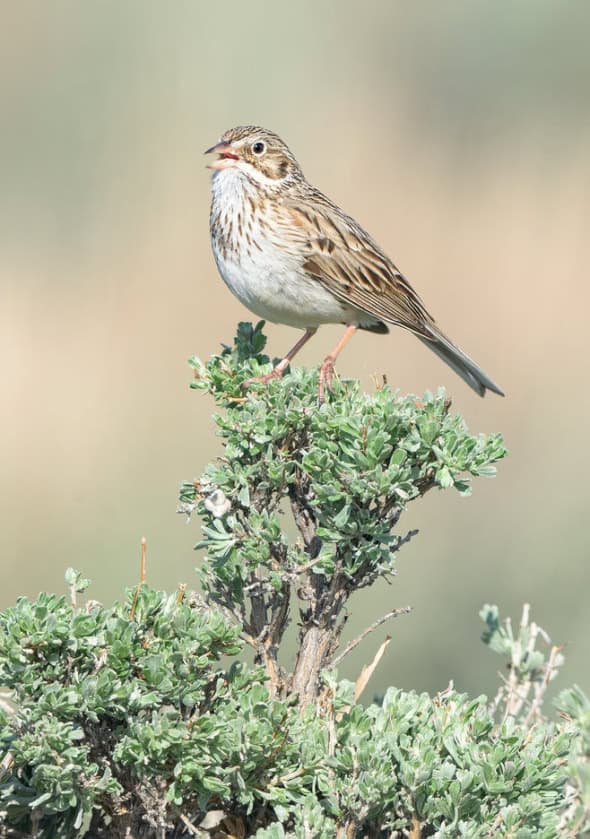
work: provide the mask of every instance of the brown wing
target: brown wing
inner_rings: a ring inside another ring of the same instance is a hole
[[[315,189],[309,198],[289,199],[285,202],[293,235],[297,238],[298,249],[303,248],[305,269],[341,300],[387,322],[399,325],[419,334],[432,337],[428,326],[434,326],[434,322],[421,300],[407,280],[373,240],[360,226]]]
[[[476,363],[442,333],[407,280],[373,240],[361,227],[319,192],[310,187],[305,193],[284,199],[278,223],[283,226],[280,247],[289,247],[296,256],[302,257],[305,269],[342,301],[368,313],[379,320],[396,324],[411,330],[478,393],[483,396],[488,389],[502,395],[502,391]]]

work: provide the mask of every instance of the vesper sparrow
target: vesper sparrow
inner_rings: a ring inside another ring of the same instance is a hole
[[[213,173],[210,230],[214,257],[223,280],[244,305],[261,318],[306,330],[302,337],[263,381],[281,376],[296,354],[324,323],[343,323],[347,329],[334,350],[325,358],[320,370],[320,401],[331,384],[338,355],[357,328],[387,334],[389,323],[406,328],[415,334],[482,397],[487,389],[503,396],[502,390],[463,352],[443,334],[408,281],[364,229],[322,193],[309,184],[292,152],[274,132],[255,126],[241,126],[229,130],[205,153],[218,152],[218,158],[209,165]]]

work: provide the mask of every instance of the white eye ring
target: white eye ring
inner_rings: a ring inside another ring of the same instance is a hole
[[[257,141],[252,144],[252,149],[253,153],[259,156],[263,154],[266,150],[266,144],[262,141]]]

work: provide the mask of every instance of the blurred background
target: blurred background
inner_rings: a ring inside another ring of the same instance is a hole
[[[196,477],[220,448],[211,428],[211,401],[190,389],[189,354],[207,357],[233,338],[237,321],[252,319],[217,277],[208,238],[209,177],[202,152],[233,124],[256,123],[273,129],[287,140],[311,180],[368,228],[414,284],[443,328],[504,388],[508,397],[479,399],[411,335],[397,331],[387,338],[361,333],[344,352],[338,369],[370,386],[372,373],[386,373],[390,383],[416,393],[445,384],[472,431],[503,431],[510,453],[495,480],[477,480],[472,499],[434,492],[412,506],[401,524],[422,532],[399,556],[397,580],[353,600],[347,639],[390,607],[411,604],[415,611],[367,639],[341,670],[353,679],[389,630],[394,639],[370,686],[377,692],[389,685],[437,691],[452,677],[460,690],[494,690],[499,659],[481,650],[478,609],[490,601],[518,620],[524,600],[555,641],[565,642],[567,661],[560,683],[590,687],[588,589],[590,585],[588,503],[590,382],[588,325],[590,244],[590,5],[532,0],[507,5],[461,0],[440,4],[410,4],[399,1],[214,3],[117,0],[87,3],[38,0],[5,6],[0,34],[0,349],[2,362],[0,607],[43,589],[62,591],[64,569],[71,564],[95,581],[89,595],[108,602],[138,580],[140,537],[148,541],[148,582],[172,590],[180,580],[194,585],[199,525],[175,514],[179,482]],[[342,330],[326,326],[301,354],[299,364],[318,364]],[[268,326],[271,355],[283,353],[299,334],[285,327]]]

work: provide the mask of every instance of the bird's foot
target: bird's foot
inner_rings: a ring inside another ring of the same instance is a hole
[[[318,393],[319,403],[322,404],[325,400],[326,391],[331,390],[335,372],[335,360],[329,355],[322,364],[320,368]]]
[[[271,372],[259,377],[252,377],[246,380],[242,384],[242,388],[247,388],[254,384],[266,384],[273,380],[282,378],[289,363],[283,363],[284,359],[276,365]]]

